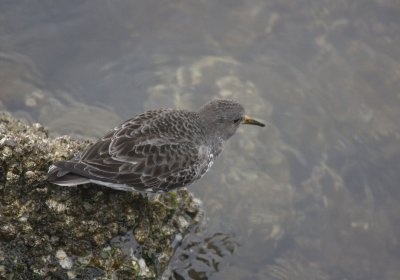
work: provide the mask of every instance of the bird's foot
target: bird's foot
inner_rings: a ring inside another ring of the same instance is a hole
[[[157,204],[169,210],[173,210],[176,205],[176,193],[174,192],[170,192],[168,193],[162,194],[158,193],[152,194],[148,194],[148,198],[150,202]],[[170,204],[172,204],[172,208],[171,206],[166,204],[165,202],[167,202]],[[164,201],[161,201],[160,198],[162,196]]]

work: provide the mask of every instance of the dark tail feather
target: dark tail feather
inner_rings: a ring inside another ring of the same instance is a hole
[[[52,183],[55,184],[62,186],[73,186],[88,183],[91,181],[89,179],[76,174],[71,173],[60,168],[55,165],[53,165],[49,168],[47,180]]]

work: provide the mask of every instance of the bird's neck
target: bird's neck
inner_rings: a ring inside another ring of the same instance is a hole
[[[222,152],[224,147],[224,142],[225,142],[221,137],[217,137],[213,139],[212,148],[212,152],[214,156],[215,157],[219,156],[221,152]]]

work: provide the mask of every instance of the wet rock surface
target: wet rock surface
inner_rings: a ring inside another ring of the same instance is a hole
[[[0,113],[0,277],[15,279],[109,279],[153,279],[159,277],[165,269],[179,240],[201,220],[200,204],[186,189],[160,198],[162,204],[154,202],[140,194],[116,191],[94,185],[67,188],[53,185],[45,181],[48,166],[54,161],[68,158],[85,147],[90,142],[82,140],[74,140],[66,136],[49,139],[47,130],[39,124],[30,125],[5,113]]]

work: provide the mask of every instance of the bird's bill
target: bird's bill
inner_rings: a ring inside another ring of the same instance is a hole
[[[258,121],[246,115],[245,115],[242,122],[244,124],[255,125],[263,127],[265,127],[265,124]]]

